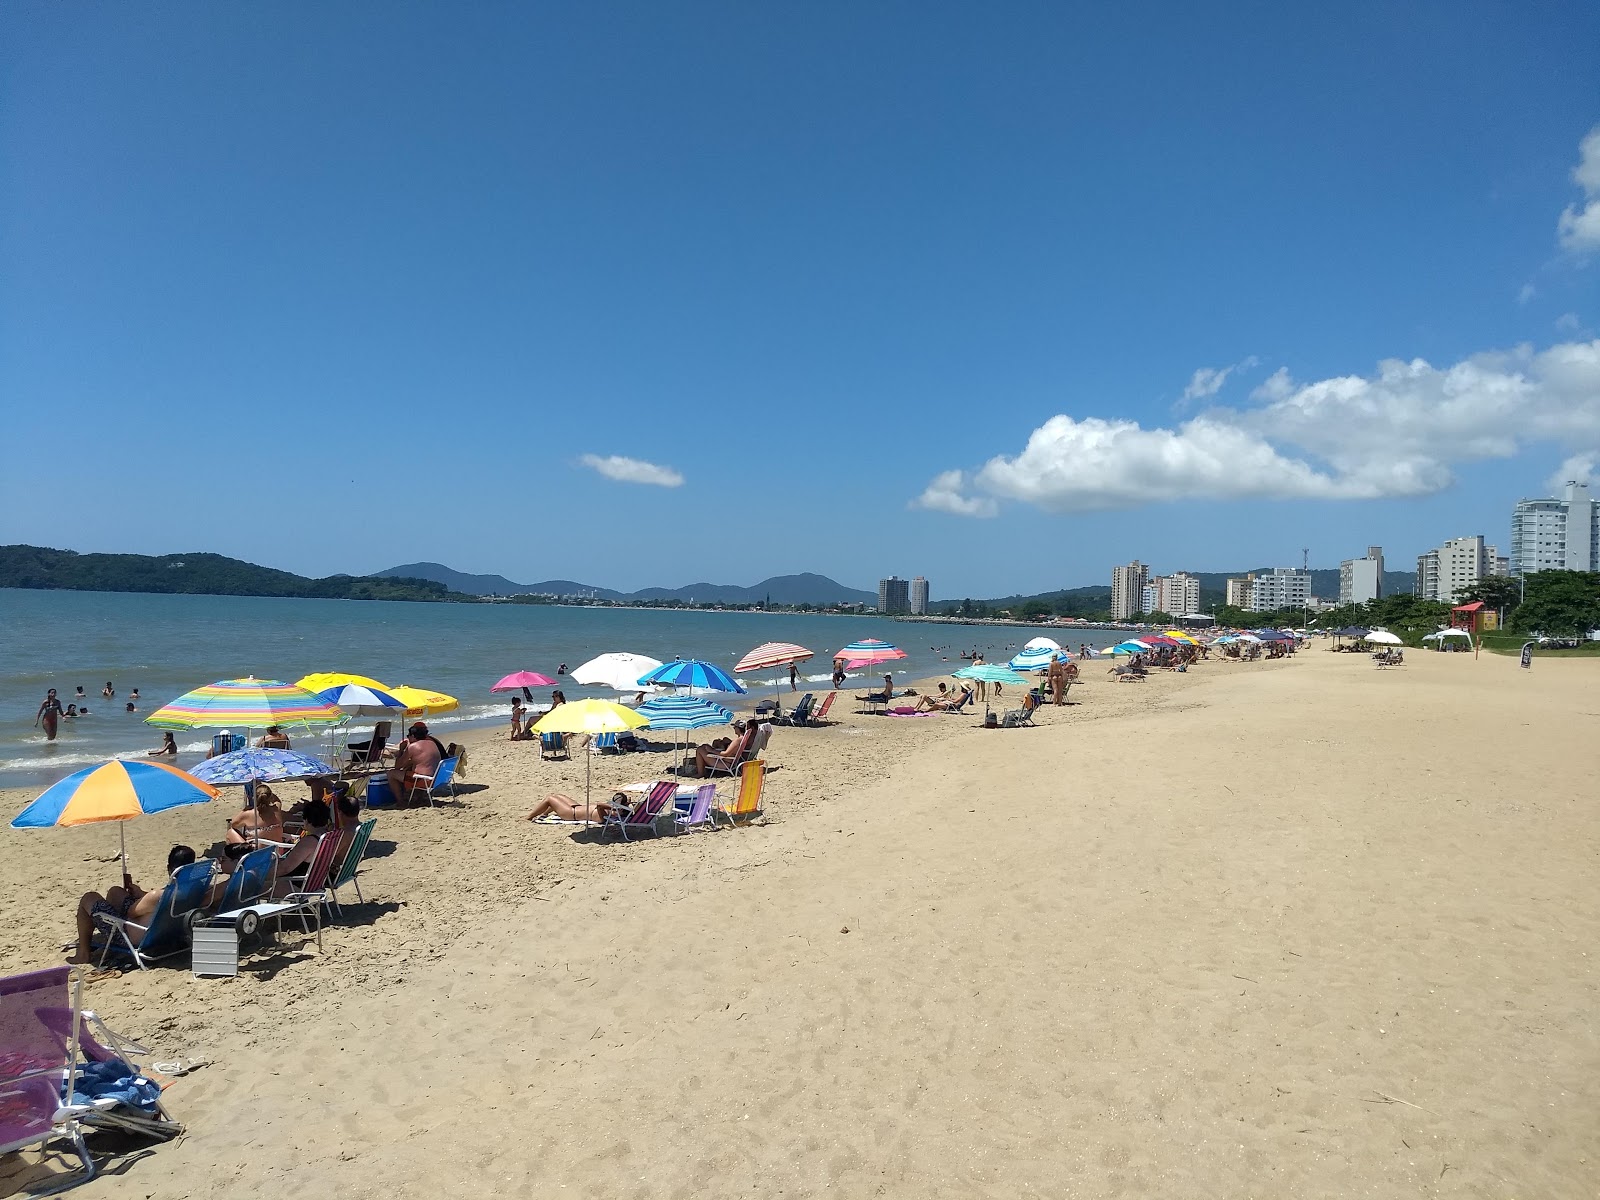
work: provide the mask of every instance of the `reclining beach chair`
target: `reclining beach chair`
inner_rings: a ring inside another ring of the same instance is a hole
[[[815,700],[814,693],[805,693],[786,718],[777,718],[779,722],[792,726],[802,726],[808,723]]]
[[[540,759],[570,759],[570,754],[565,735],[559,732],[540,733]]]
[[[338,899],[338,890],[345,886],[354,886],[359,902],[365,903],[359,887],[358,877],[360,865],[376,823],[376,818],[369,818],[360,822],[355,836],[346,852],[343,860],[328,883],[328,901],[335,915],[342,915]]]
[[[1006,711],[1001,720],[1001,727],[1012,728],[1024,725],[1033,725],[1033,714],[1039,706],[1039,702],[1031,692],[1024,696],[1021,708]]]
[[[603,732],[595,736],[590,747],[592,753],[601,754],[616,754],[621,752],[618,743],[618,734],[614,732]]]
[[[710,810],[715,799],[716,783],[706,783],[699,787],[687,812],[678,814],[675,818],[676,832],[681,833],[691,829],[708,825],[711,819]]]
[[[745,731],[730,747],[726,754],[709,756],[707,762],[707,777],[714,777],[718,775],[734,775],[743,764],[754,756],[751,745],[754,734],[754,726]]]
[[[459,760],[454,756],[440,762],[431,776],[418,774],[413,779],[412,783],[405,796],[405,802],[409,805],[413,797],[420,792],[432,807],[435,791],[449,787],[451,800],[456,798],[453,780]]]
[[[166,886],[148,926],[143,926],[129,919],[102,915],[95,920],[109,932],[98,964],[104,966],[111,956],[130,958],[140,970],[148,969],[149,964],[182,952],[189,947],[189,923],[202,909],[210,884],[213,865],[208,859],[179,868]]]
[[[730,827],[748,823],[762,814],[760,803],[764,787],[765,763],[758,761],[750,761],[741,768],[739,788],[732,810],[714,807],[711,812],[713,828],[719,818],[727,821]]]
[[[375,724],[372,736],[366,741],[351,744],[348,748],[348,757],[344,765],[348,767],[364,767],[373,768],[381,765],[391,729],[391,723],[387,721],[380,721]]]
[[[251,852],[240,858],[225,888],[223,895],[213,907],[218,913],[232,911],[271,895],[274,884],[276,852],[269,846]]]
[[[823,699],[820,705],[810,714],[806,723],[812,726],[818,726],[826,723],[829,711],[840,693],[831,690]]]
[[[654,833],[656,819],[672,803],[677,791],[676,780],[658,781],[642,801],[626,814],[609,809],[601,827],[602,840],[611,829],[620,832],[625,840],[630,840],[630,835],[647,832]]]
[[[262,922],[273,919],[281,930],[283,918],[293,916],[299,918],[304,931],[309,934],[314,928],[319,951],[322,947],[321,930],[321,910],[330,898],[326,884],[341,839],[336,831],[321,836],[300,889],[279,899],[259,898],[236,908],[218,912],[207,924],[232,922],[241,939],[257,932]]]

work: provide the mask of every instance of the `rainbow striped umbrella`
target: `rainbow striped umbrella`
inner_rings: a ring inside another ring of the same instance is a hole
[[[216,788],[169,764],[136,760],[114,760],[79,771],[52,785],[10,823],[13,828],[46,828],[116,821],[120,824],[137,816],[209,801],[220,794]],[[121,851],[124,876],[127,872],[125,833]]]
[[[154,712],[145,722],[157,727],[172,729],[214,728],[262,728],[273,725],[334,726],[347,718],[342,711],[316,694],[289,682],[248,678],[220,681],[188,692]]]
[[[846,668],[869,666],[888,661],[906,658],[906,654],[896,647],[879,639],[866,639],[849,644],[833,654],[834,660],[843,660]]]

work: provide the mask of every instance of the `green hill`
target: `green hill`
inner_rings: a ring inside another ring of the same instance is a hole
[[[125,554],[88,554],[24,545],[0,546],[0,587],[149,593],[424,601],[466,600],[439,583],[427,580],[365,577],[341,575],[312,579],[211,553],[152,556]]]

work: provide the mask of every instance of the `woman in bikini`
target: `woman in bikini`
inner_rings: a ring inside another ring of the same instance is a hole
[[[633,805],[625,793],[617,792],[607,801],[597,800],[590,803],[576,802],[569,796],[554,793],[549,795],[527,814],[527,820],[534,821],[553,817],[562,822],[594,824],[602,824],[610,813],[616,811],[630,811]]]

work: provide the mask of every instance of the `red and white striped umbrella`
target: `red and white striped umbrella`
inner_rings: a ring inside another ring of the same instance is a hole
[[[734,672],[738,674],[804,661],[815,656],[813,651],[793,643],[770,642],[757,647],[748,653],[735,665]]]

